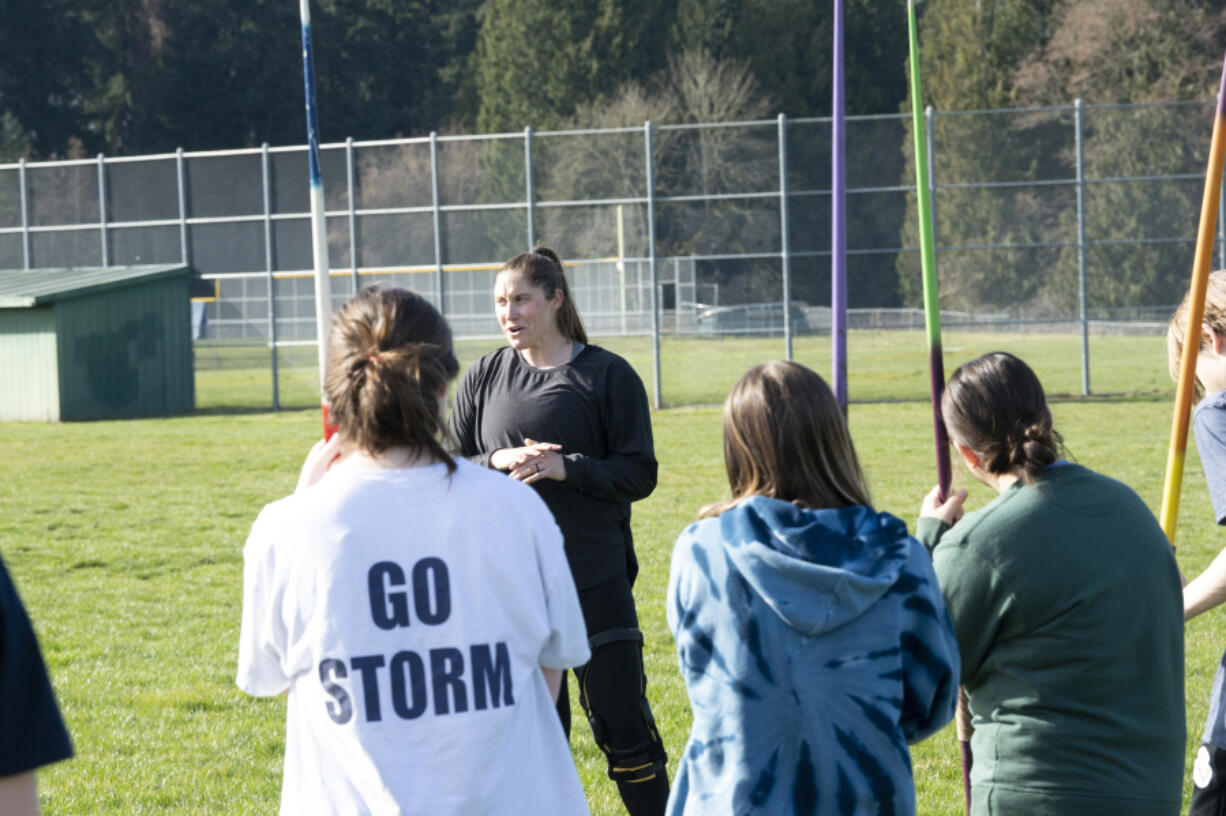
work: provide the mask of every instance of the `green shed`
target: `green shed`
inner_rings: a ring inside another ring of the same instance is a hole
[[[189,287],[191,273],[187,265],[21,270],[0,272],[0,420],[33,420],[58,421],[129,418],[192,411],[195,399]]]

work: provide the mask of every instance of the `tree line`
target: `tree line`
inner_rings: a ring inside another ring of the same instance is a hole
[[[791,0],[314,0],[312,18],[322,139],[373,139],[441,132],[485,132],[661,123],[829,115],[831,75],[831,4]],[[280,0],[0,0],[0,160],[193,150],[302,142],[304,130],[300,31],[296,3]],[[1198,99],[1212,95],[1226,37],[1222,0],[927,0],[918,7],[925,100],[939,110],[1065,105],[1077,96],[1095,103]],[[1087,227],[1104,242],[1091,248],[1092,268],[1112,270],[1091,284],[1102,305],[1171,300],[1183,248],[1113,245],[1111,237],[1188,232],[1195,205],[1183,189],[1121,185],[1102,188],[1087,211]],[[938,178],[947,181],[1069,178],[1074,162],[1067,115],[951,118],[941,124]],[[953,308],[983,309],[1024,302],[1033,308],[1068,303],[1075,290],[1076,252],[1065,245],[1030,250],[947,253],[941,259],[943,302]],[[1070,188],[950,191],[939,196],[938,244],[1069,243]],[[892,113],[907,106],[905,15],[895,0],[846,0],[847,113]],[[1201,156],[1208,129],[1156,109],[1150,114],[1096,115],[1086,130],[1086,165],[1121,175],[1181,172]],[[774,183],[770,139],[714,132],[661,145],[660,190],[710,191]],[[722,201],[667,213],[657,236],[668,253],[697,252],[732,235],[749,251],[770,232],[769,219],[744,202]],[[623,150],[556,149],[539,184],[542,193],[580,183],[595,195],[635,195],[642,185],[640,158],[628,144]],[[919,302],[916,258],[907,254],[854,259],[851,303],[890,305]],[[910,135],[902,123],[859,136],[849,148],[852,176],[868,166],[882,187],[911,179]],[[914,201],[864,204],[848,213],[852,241],[913,245]],[[503,200],[520,184],[512,157],[494,149],[467,165],[478,200]],[[744,296],[767,298],[778,279],[740,262],[720,262],[707,271],[723,287],[749,286]],[[797,139],[797,180],[817,188],[828,183],[828,141]],[[828,208],[814,202],[797,208],[793,242],[828,246]],[[796,277],[798,297],[821,303],[829,281],[819,263]],[[552,228],[580,235],[608,234],[608,224],[575,225],[558,212]],[[491,252],[520,238],[492,236]]]
[[[313,0],[312,28],[323,139],[374,139],[421,135],[431,131],[482,132],[556,126],[583,107],[611,97],[628,82],[644,82],[666,67],[670,53],[702,49],[717,58],[745,61],[777,108],[795,116],[816,115],[829,108],[830,12],[800,0]],[[150,152],[225,148],[301,142],[304,128],[300,32],[297,4],[285,0],[0,0],[0,160]],[[860,113],[894,109],[903,97],[902,24],[877,0],[850,0],[848,37],[852,108]]]

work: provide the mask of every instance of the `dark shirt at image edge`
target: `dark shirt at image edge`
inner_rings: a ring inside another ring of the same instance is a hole
[[[72,756],[72,747],[60,714],[32,626],[5,566],[0,559],[0,777],[20,774]]]
[[[566,461],[567,478],[563,481],[543,480],[534,484],[564,535],[566,552],[578,589],[587,588],[625,571],[634,554],[630,526],[630,503],[649,496],[656,484],[657,470],[646,391],[636,373],[623,358],[591,344],[567,365],[541,370],[525,364],[516,350],[506,346],[483,357],[466,372],[457,390],[449,425],[460,454],[486,467],[494,450],[524,445],[526,439],[560,444]]]

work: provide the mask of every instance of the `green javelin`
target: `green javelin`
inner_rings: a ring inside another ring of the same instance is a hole
[[[924,308],[929,359],[930,382],[938,476],[938,481],[942,498],[947,495],[951,479],[948,438],[940,413],[940,400],[944,384],[938,289],[928,176],[921,84],[920,79],[916,22],[913,0],[908,0],[908,16],[911,92],[918,209]]]
[[[939,488],[942,501],[948,495],[951,479],[949,448],[947,434],[940,412],[940,403],[944,382],[938,290],[932,220],[929,196],[928,172],[918,53],[917,31],[913,0],[908,0],[908,19],[912,108],[920,243],[926,330],[929,353],[929,370]],[[964,691],[960,695],[957,714],[957,733],[960,750],[964,799],[967,814],[971,804],[970,773],[973,762],[970,746],[969,712]]]

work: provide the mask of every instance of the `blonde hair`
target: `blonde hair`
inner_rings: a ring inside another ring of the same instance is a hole
[[[774,361],[752,368],[735,384],[723,407],[723,446],[732,499],[703,507],[699,517],[716,516],[751,496],[767,496],[812,509],[836,508],[869,504],[869,494],[841,409],[826,382],[813,371],[795,362]]]
[[[1210,274],[1206,290],[1203,324],[1218,334],[1226,338],[1226,270],[1218,270]],[[1172,380],[1178,381],[1184,344],[1188,331],[1189,292],[1183,299],[1170,319],[1167,334],[1168,370]],[[1204,388],[1198,377],[1195,381],[1195,390],[1197,395],[1203,395]],[[1198,348],[1203,350],[1205,345],[1202,339]],[[1199,338],[1202,334],[1198,329],[1196,333]]]

